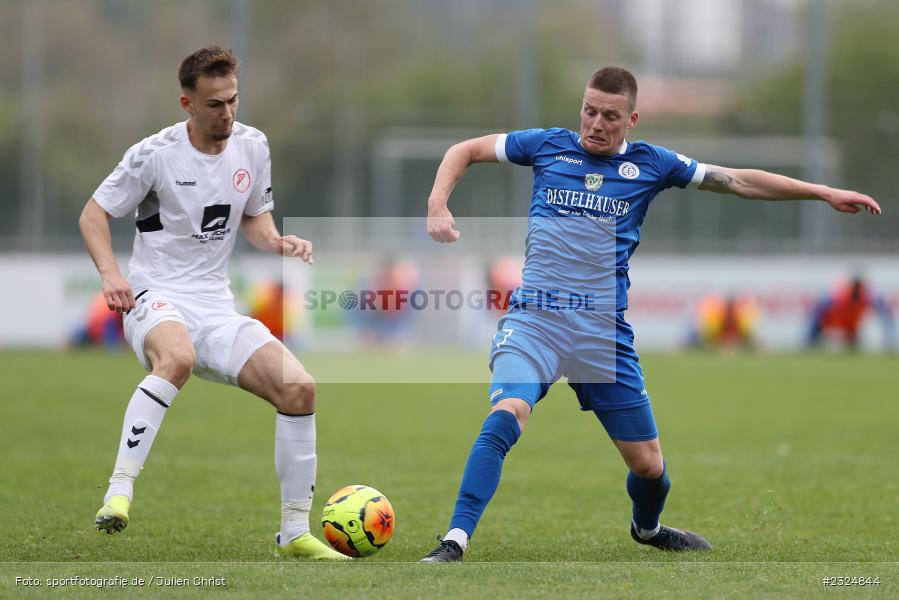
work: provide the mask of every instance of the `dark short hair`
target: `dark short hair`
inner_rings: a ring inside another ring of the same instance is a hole
[[[594,72],[590,78],[587,87],[608,93],[624,95],[628,97],[631,111],[635,107],[638,89],[636,80],[632,73],[625,69],[618,67],[604,67]]]
[[[190,90],[196,89],[197,79],[201,76],[215,77],[238,76],[238,70],[237,59],[230,50],[217,46],[212,46],[198,49],[182,60],[179,67],[178,74],[179,81],[183,89]]]

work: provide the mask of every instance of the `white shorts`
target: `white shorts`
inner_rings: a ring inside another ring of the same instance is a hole
[[[237,313],[231,295],[189,294],[150,290],[135,290],[136,306],[124,316],[124,336],[145,368],[151,370],[144,346],[145,337],[154,326],[165,321],[175,321],[183,324],[187,327],[196,355],[194,374],[209,380],[236,386],[239,372],[253,353],[267,343],[277,340],[265,326],[257,320]]]

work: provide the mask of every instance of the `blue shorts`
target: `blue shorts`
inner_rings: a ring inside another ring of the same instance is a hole
[[[651,404],[647,403],[643,405],[627,408],[604,411],[596,409],[594,412],[606,430],[610,438],[621,441],[646,441],[656,439],[658,435]]]
[[[575,311],[517,310],[513,308],[499,320],[490,355],[490,367],[494,372],[494,382],[513,384],[518,383],[540,384],[541,391],[529,401],[532,405],[544,395],[552,383],[565,376],[577,395],[583,410],[610,410],[638,406],[649,402],[639,358],[634,348],[634,334],[622,313]],[[506,354],[522,357],[532,368],[532,373],[523,373],[524,369],[513,368],[511,372],[496,372],[496,360]],[[495,401],[509,394],[505,391],[490,399]],[[491,387],[491,394],[495,394],[497,387]]]
[[[498,322],[498,331],[493,339],[490,360],[493,377],[490,389],[490,399],[493,404],[505,398],[516,397],[525,400],[532,407],[544,397],[552,384],[564,375],[575,392],[582,410],[591,410],[597,415],[613,439],[640,441],[657,437],[657,432],[637,353],[633,346],[633,330],[623,317],[623,313],[586,313],[582,311],[521,311],[513,309]]]

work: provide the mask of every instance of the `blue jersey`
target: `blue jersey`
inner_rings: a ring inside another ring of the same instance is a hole
[[[628,262],[639,243],[640,227],[651,202],[660,191],[673,186],[684,188],[691,184],[699,185],[705,173],[705,165],[670,150],[641,141],[623,144],[618,154],[604,156],[592,155],[581,147],[577,133],[565,128],[518,130],[499,136],[496,146],[497,159],[533,168],[534,176],[532,199],[529,211],[526,256],[521,286],[512,297],[513,303],[537,302],[556,308],[595,308],[620,311],[627,309]]]

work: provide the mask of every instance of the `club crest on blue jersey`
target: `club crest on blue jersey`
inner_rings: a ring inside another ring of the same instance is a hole
[[[627,179],[632,180],[638,178],[640,174],[639,168],[634,164],[630,162],[626,162],[621,164],[618,170],[619,175]]]
[[[589,173],[585,175],[585,186],[588,191],[597,191],[603,183],[603,175],[595,173]]]

